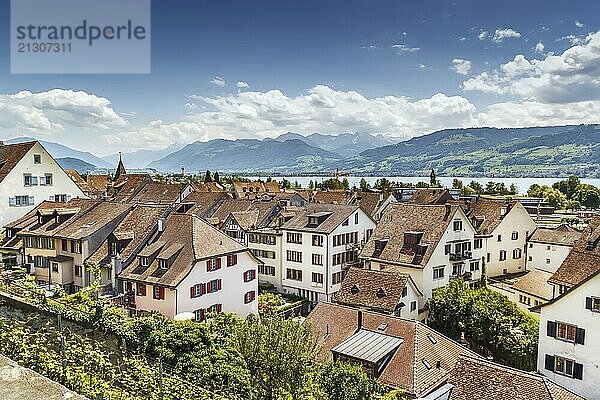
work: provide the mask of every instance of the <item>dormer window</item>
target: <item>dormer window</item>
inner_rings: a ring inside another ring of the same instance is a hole
[[[410,231],[404,233],[404,244],[407,246],[416,246],[420,241],[423,234],[422,232],[410,232]]]
[[[379,299],[380,299],[386,296],[386,293],[384,289],[382,288],[380,288],[378,289],[376,294]]]
[[[140,262],[142,266],[146,267],[150,264],[149,263],[148,257],[140,257]]]
[[[33,159],[34,164],[41,164],[41,155],[39,154],[34,154]]]
[[[375,253],[378,255],[380,255],[384,249],[389,239],[387,238],[383,238],[381,239],[376,239],[375,242]]]
[[[13,233],[12,229],[6,229],[6,236],[9,238],[13,237]]]
[[[110,255],[114,257],[115,256],[116,256],[118,251],[117,248],[117,243],[114,243],[114,242],[110,244]]]
[[[43,218],[40,214],[38,217],[38,224],[41,224],[39,225],[43,224]]]
[[[165,270],[168,269],[168,260],[162,259],[158,259],[158,268],[161,269]]]
[[[360,290],[358,286],[359,285],[354,284],[351,289],[351,293],[353,294],[357,294]]]

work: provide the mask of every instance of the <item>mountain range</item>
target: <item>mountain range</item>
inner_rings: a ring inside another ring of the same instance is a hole
[[[454,176],[562,176],[574,174],[584,177],[600,177],[600,125],[580,125],[505,129],[485,128],[446,129],[398,143],[394,143],[381,135],[355,134],[326,135],[318,133],[305,136],[289,132],[275,138],[226,140],[219,139],[182,145],[174,145],[162,150],[142,150],[121,155],[127,168],[150,168],[162,172],[179,172],[182,166],[189,172],[211,171],[271,174],[299,174],[330,173],[337,169],[355,174],[392,176],[413,175],[426,176],[433,167],[439,175]],[[82,173],[92,169],[89,164],[102,168],[114,168],[118,159],[118,153],[100,158],[88,152],[77,151],[57,143],[42,141],[47,150],[63,165],[72,165]],[[27,138],[16,138],[6,143],[31,140]]]

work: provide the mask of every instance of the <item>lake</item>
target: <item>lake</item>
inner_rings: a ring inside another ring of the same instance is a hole
[[[447,177],[443,176],[437,178],[444,187],[452,187],[452,183],[453,179],[458,179],[462,181],[464,185],[468,185],[471,181],[475,181],[485,186],[488,181],[503,182],[508,189],[511,184],[515,184],[519,190],[519,194],[526,195],[527,190],[532,184],[547,185],[551,186],[552,184],[566,178],[509,178],[487,177],[479,177],[475,178],[469,177]],[[274,175],[273,179],[280,180],[284,178],[294,183],[296,180],[302,187],[307,188],[311,180],[314,182],[320,182],[331,178],[326,176],[291,176],[275,177]],[[429,176],[425,177],[413,177],[391,176],[385,178],[392,181],[408,183],[429,182]],[[365,179],[369,184],[374,185],[375,181],[382,177],[364,176],[347,176],[351,188],[354,185],[359,186],[361,179]],[[591,184],[600,188],[600,179],[590,179],[580,178],[580,182]],[[260,178],[264,180],[266,176],[258,177],[246,177],[253,180]]]

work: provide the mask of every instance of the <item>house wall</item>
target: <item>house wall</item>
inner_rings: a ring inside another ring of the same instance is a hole
[[[518,290],[513,288],[513,291],[509,299],[515,303],[518,307],[524,311],[537,315],[539,313],[532,313],[529,308],[542,304],[547,303],[547,300],[537,296],[528,293],[522,292]]]
[[[525,271],[526,249],[526,238],[535,230],[536,226],[534,222],[521,203],[517,202],[512,207],[486,241],[487,252],[490,253],[490,262],[487,262],[487,272],[489,277],[499,276],[508,273],[516,273]],[[521,249],[521,258],[513,258],[513,249]],[[500,261],[500,250],[506,250],[506,260]],[[518,232],[518,238],[514,241],[511,236],[513,232]],[[501,241],[498,241],[498,235],[501,235]]]
[[[266,265],[264,266],[270,266],[275,268],[275,275],[259,274],[258,276],[260,282],[265,282],[273,284],[277,289],[278,291],[282,291],[282,247],[283,237],[281,233],[268,233],[273,231],[267,230],[262,231],[258,230],[253,232],[259,234],[268,234],[275,237],[275,245],[260,243],[253,243],[248,240],[249,233],[246,236],[246,240],[250,249],[260,250],[274,252],[274,258],[262,257],[258,256],[256,257]]]
[[[407,284],[407,295],[400,300],[406,305],[402,308],[399,316],[405,318],[410,319],[419,320],[419,309],[423,306],[421,297],[413,284],[409,281]],[[416,305],[416,309],[411,311],[411,305],[414,302]]]
[[[146,296],[139,296],[137,292],[136,284],[135,282],[133,288],[135,295],[135,300],[136,310],[156,311],[172,319],[176,314],[177,293],[176,289],[164,288],[164,300],[158,300],[153,298],[153,285],[149,284],[146,284]]]
[[[45,149],[37,142],[30,150],[17,164],[7,176],[0,183],[0,223],[2,226],[9,222],[21,217],[42,202],[57,194],[65,194],[73,198],[77,197],[84,198],[88,198],[83,193]],[[38,186],[25,186],[23,174],[28,173],[33,176],[42,177],[47,173],[53,173],[53,184],[50,186],[40,186],[38,181]],[[22,196],[34,196],[34,205],[24,206],[9,206],[9,197]],[[41,164],[34,164],[34,154],[41,154]]]
[[[176,314],[184,312],[193,312],[200,309],[205,309],[215,304],[222,304],[222,312],[233,312],[242,317],[258,313],[258,263],[255,258],[250,255],[249,251],[238,253],[237,264],[231,267],[227,267],[227,256],[221,257],[221,269],[207,273],[205,260],[198,262],[177,287],[177,300]],[[209,282],[214,279],[222,279],[222,289],[213,293],[208,293],[191,299],[190,288],[196,284]],[[244,272],[251,269],[256,271],[256,278],[249,282],[244,282],[243,276]],[[244,295],[250,291],[255,291],[255,300],[247,304],[244,303]]]
[[[296,294],[307,298],[312,301],[330,301],[330,296],[341,288],[341,282],[333,285],[333,274],[342,271],[342,267],[349,267],[341,264],[333,265],[333,256],[347,251],[347,245],[333,246],[333,236],[353,232],[358,232],[358,243],[361,248],[366,241],[367,230],[375,229],[375,223],[362,209],[358,208],[348,218],[349,222],[348,226],[339,225],[330,234],[315,233],[311,231],[302,232],[302,244],[287,243],[287,232],[299,233],[300,232],[282,229],[283,238],[282,243],[282,266],[281,271],[283,292]],[[302,281],[287,279],[287,268],[302,270]],[[287,250],[298,251],[302,253],[302,262],[287,261]],[[312,272],[323,274],[323,285],[318,285],[312,282]],[[321,254],[323,258],[323,266],[312,265],[312,254]],[[312,245],[312,234],[323,236],[323,247]],[[359,215],[358,224],[355,224],[355,213]]]
[[[597,275],[552,304],[541,307],[538,354],[538,371],[557,383],[589,399],[597,398],[600,391],[600,340],[597,334],[600,330],[600,312],[591,311],[585,308],[586,297],[600,296],[600,275]],[[545,369],[545,354],[562,356],[583,365],[583,379],[581,380],[564,376]],[[547,323],[549,321],[559,321],[575,325],[585,330],[585,340],[583,345],[560,340],[547,335]]]
[[[535,242],[529,242],[527,245],[527,255],[526,268],[527,270],[538,269],[549,272],[554,273],[562,263],[572,249],[572,246],[567,246]]]

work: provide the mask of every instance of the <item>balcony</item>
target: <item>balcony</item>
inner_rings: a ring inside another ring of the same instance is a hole
[[[472,252],[468,251],[460,253],[450,253],[449,255],[450,261],[460,261],[467,260],[472,258]]]

